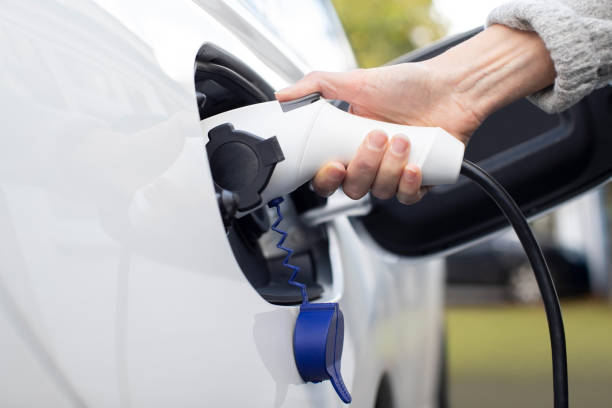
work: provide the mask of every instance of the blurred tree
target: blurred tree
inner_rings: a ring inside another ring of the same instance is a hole
[[[423,46],[444,36],[446,31],[442,20],[435,12],[431,0],[332,0],[352,46],[358,62],[361,67],[372,67],[381,65],[416,48]]]

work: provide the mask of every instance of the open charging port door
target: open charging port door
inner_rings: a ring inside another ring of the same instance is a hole
[[[297,288],[288,284],[289,271],[281,264],[285,254],[276,248],[277,237],[269,232],[271,222],[267,208],[261,208],[241,218],[231,217],[227,195],[216,185],[220,211],[226,227],[227,237],[235,257],[245,276],[256,291],[266,300],[275,304],[293,305],[301,302],[301,295]],[[266,81],[247,65],[226,51],[212,43],[205,43],[200,49],[196,57],[194,77],[197,103],[201,120],[229,110],[274,99],[274,90]],[[305,186],[291,194],[291,199],[283,202],[283,212],[286,216],[283,226],[296,232],[292,237],[296,237],[291,244],[295,250],[292,262],[300,267],[299,280],[307,285],[310,301],[321,297],[325,287],[331,286],[331,267],[329,257],[329,243],[324,226],[309,227],[302,224],[299,219],[299,214],[325,202]]]

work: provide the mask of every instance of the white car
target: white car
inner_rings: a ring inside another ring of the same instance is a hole
[[[47,407],[330,407],[343,405],[328,381],[306,384],[297,372],[292,349],[292,334],[298,310],[294,291],[286,285],[287,271],[281,267],[276,234],[267,232],[270,215],[263,209],[238,221],[223,219],[208,164],[199,120],[208,115],[273,98],[272,91],[294,82],[313,69],[344,70],[356,67],[354,57],[330,2],[322,0],[283,1],[157,0],[83,0],[31,1],[5,0],[0,8],[1,89],[0,220],[0,406]],[[349,206],[339,193],[326,203],[304,187],[285,199],[285,228],[314,301],[338,301],[346,318],[342,373],[355,407],[432,407],[444,405],[443,322],[444,259],[437,254],[487,234],[504,224],[494,211],[470,214],[468,230],[447,220],[472,197],[480,203],[485,199],[462,184],[438,190],[408,213],[393,202],[372,201]],[[549,191],[550,201],[519,200],[539,211],[557,203],[561,196]],[[444,194],[465,194],[467,198],[450,208]],[[594,183],[594,175],[563,196],[576,194]],[[469,34],[427,51],[439,52]],[[597,173],[599,182],[610,174],[609,166]]]

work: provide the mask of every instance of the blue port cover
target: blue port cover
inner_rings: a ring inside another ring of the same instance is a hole
[[[344,383],[340,373],[341,365],[341,358],[343,347],[344,323],[343,315],[337,303],[305,303],[301,305],[294,332],[294,356],[298,370],[304,381],[317,383],[329,379],[341,400],[346,403],[350,403],[352,399]]]

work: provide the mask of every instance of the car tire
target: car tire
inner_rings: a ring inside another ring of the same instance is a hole
[[[444,328],[441,330],[440,341],[440,357],[438,365],[437,393],[437,408],[449,408],[448,399],[448,369],[447,346],[447,334]]]
[[[390,381],[386,372],[381,378],[379,382],[374,408],[394,408],[393,397],[391,388]]]

